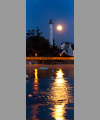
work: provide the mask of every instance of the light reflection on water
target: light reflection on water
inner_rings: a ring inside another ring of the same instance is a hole
[[[65,109],[65,104],[69,103],[68,102],[68,93],[65,91],[67,90],[66,86],[66,82],[63,76],[64,74],[62,70],[63,69],[59,69],[56,73],[56,79],[55,77],[54,82],[52,86],[51,91],[53,98],[52,100],[55,102],[55,105],[49,109],[53,110],[52,111],[52,113],[51,114],[54,119],[55,117],[55,120],[65,120],[65,117],[64,116],[66,112]]]
[[[39,87],[38,82],[38,69],[35,69],[34,71],[35,79],[34,77],[33,87],[33,91],[34,89],[33,94],[38,94]]]
[[[74,120],[74,115],[73,110],[74,105],[73,84],[72,86],[69,80],[73,81],[73,77],[72,75],[72,80],[69,78],[67,78],[66,73],[61,69],[60,69],[53,71],[53,75],[50,77],[46,78],[42,78],[37,75],[39,75],[39,71],[38,69],[34,69],[34,78],[29,80],[26,85],[28,86],[27,89],[27,95],[32,94],[31,95],[33,96],[30,98],[27,96],[27,109],[26,107],[27,113],[27,120],[41,120],[41,119],[45,120],[49,119],[47,120]],[[49,70],[48,72],[50,72]],[[47,71],[46,72],[47,74]]]

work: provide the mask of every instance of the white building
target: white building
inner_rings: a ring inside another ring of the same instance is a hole
[[[62,55],[65,54],[67,55],[66,49],[65,51],[64,49],[61,53]]]
[[[70,56],[74,56],[73,51],[73,49],[70,43],[63,42],[60,46],[61,54],[63,55],[64,54]]]
[[[53,24],[52,19],[50,19],[49,26],[49,42],[52,47],[53,45]]]
[[[68,49],[68,54],[69,56],[73,56],[73,50],[70,43]]]
[[[68,44],[64,42],[60,45],[60,48],[61,50],[68,49]]]

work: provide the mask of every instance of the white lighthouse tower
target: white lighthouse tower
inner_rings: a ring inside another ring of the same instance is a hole
[[[49,41],[51,48],[53,45],[53,24],[52,19],[50,19],[49,26]]]

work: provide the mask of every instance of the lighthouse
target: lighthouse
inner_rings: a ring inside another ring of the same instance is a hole
[[[50,19],[49,24],[49,41],[51,48],[53,45],[53,24],[52,19]]]

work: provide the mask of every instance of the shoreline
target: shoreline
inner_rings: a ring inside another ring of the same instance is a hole
[[[74,57],[26,57],[26,60],[74,60]]]

